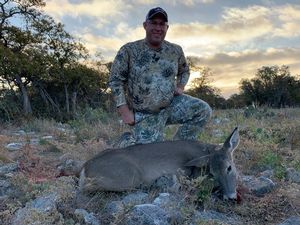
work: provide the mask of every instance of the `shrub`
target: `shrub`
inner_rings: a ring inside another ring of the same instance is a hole
[[[269,168],[274,169],[274,173],[275,177],[279,179],[283,179],[285,177],[286,173],[286,169],[284,165],[283,164],[283,159],[277,154],[273,152],[269,151],[264,153],[259,163],[260,165],[261,166]]]

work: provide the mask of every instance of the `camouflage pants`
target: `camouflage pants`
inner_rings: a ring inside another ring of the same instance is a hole
[[[132,129],[132,134],[126,133],[121,139],[118,147],[124,147],[135,144],[143,144],[155,142],[164,140],[164,136],[163,136],[166,125],[177,124],[181,124],[173,138],[175,140],[195,140],[201,131],[203,126],[207,123],[211,116],[212,110],[209,105],[205,102],[197,98],[192,97],[188,95],[181,95],[175,96],[171,104],[167,108],[163,109],[158,113],[152,114],[149,113],[135,112],[135,124]]]

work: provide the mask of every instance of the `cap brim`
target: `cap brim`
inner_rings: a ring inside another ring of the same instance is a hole
[[[160,14],[164,17],[165,21],[168,22],[168,19],[166,15],[162,12],[155,12],[155,13],[151,15],[152,16],[147,19],[151,19],[157,15]]]

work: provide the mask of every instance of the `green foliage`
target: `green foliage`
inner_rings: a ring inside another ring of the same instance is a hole
[[[227,108],[233,109],[242,108],[246,106],[247,105],[246,103],[246,99],[244,95],[240,94],[234,94],[230,96],[226,101]]]
[[[275,153],[271,151],[267,151],[269,152],[264,152],[262,156],[260,164],[269,166],[273,168],[279,165],[280,165],[281,161],[280,157]]]
[[[3,12],[0,16],[1,24],[6,26],[1,26],[0,33],[0,81],[5,84],[3,91],[10,87],[10,89],[19,98],[12,100],[21,106],[19,115],[25,114],[45,117],[49,117],[61,120],[67,120],[75,116],[77,112],[86,107],[105,107],[108,100],[106,92],[106,85],[109,72],[108,70],[109,64],[102,64],[98,62],[93,65],[84,61],[88,56],[86,48],[66,31],[63,24],[54,22],[56,21],[39,9],[45,5],[44,1],[39,0],[35,1],[9,1],[2,2],[0,5]],[[15,107],[12,103],[8,104],[3,104],[10,102],[9,96],[0,94],[1,101],[0,110],[1,119],[6,121],[11,119],[14,115]],[[10,23],[17,18],[21,23]]]
[[[296,160],[293,164],[293,165],[296,170],[296,171],[300,172],[300,160]]]
[[[204,180],[198,181],[195,183],[197,190],[196,197],[197,195],[196,201],[201,204],[207,203],[210,200],[213,188],[214,188],[214,182],[213,178],[207,178],[207,176]]]
[[[42,145],[48,145],[49,143],[50,142],[45,139],[39,139],[39,144]]]
[[[276,66],[264,66],[257,70],[256,77],[250,80],[246,79],[241,81],[240,89],[242,90],[242,94],[244,98],[248,105],[254,102],[255,104],[262,105],[266,105],[279,108],[282,107],[300,105],[299,93],[300,85],[300,80],[290,74],[288,66],[283,65],[282,67]]]
[[[268,144],[273,144],[271,145],[282,143],[287,139],[287,134],[282,132],[282,130],[276,128],[270,129],[272,128],[256,127],[247,127],[249,128],[240,131],[240,135],[242,135],[250,140],[267,145]]]
[[[262,157],[259,163],[260,166],[267,167],[273,169],[274,169],[274,173],[275,177],[279,179],[283,179],[285,177],[286,173],[286,169],[283,164],[283,160],[282,157],[275,153],[271,151],[267,151],[262,154]]]
[[[187,196],[189,196],[187,200],[190,201],[190,204],[196,204],[205,207],[206,205],[209,201],[211,197],[212,191],[214,187],[214,180],[206,175],[204,175],[196,178],[192,180],[184,176],[179,176],[179,181],[181,185],[183,191],[186,192]]]
[[[13,91],[9,90],[0,90],[0,122],[11,121],[18,119],[22,115],[21,110],[22,112],[22,107],[19,102],[17,97]]]
[[[286,169],[283,165],[278,165],[280,166],[276,166],[274,169],[274,174],[276,178],[281,180],[285,178],[286,176]]]
[[[261,141],[261,142],[266,140],[270,138],[270,135],[269,134],[265,129],[261,128],[257,128],[254,133],[254,136],[256,140]]]

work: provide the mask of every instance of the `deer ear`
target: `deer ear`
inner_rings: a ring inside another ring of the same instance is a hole
[[[198,167],[202,167],[207,165],[209,160],[209,156],[211,155],[207,155],[207,156],[198,157],[198,158],[188,161],[184,166],[189,167],[193,166]]]
[[[240,138],[239,137],[239,132],[238,127],[236,127],[231,134],[226,140],[224,143],[223,147],[224,149],[232,154],[233,152],[237,147],[239,143]]]

